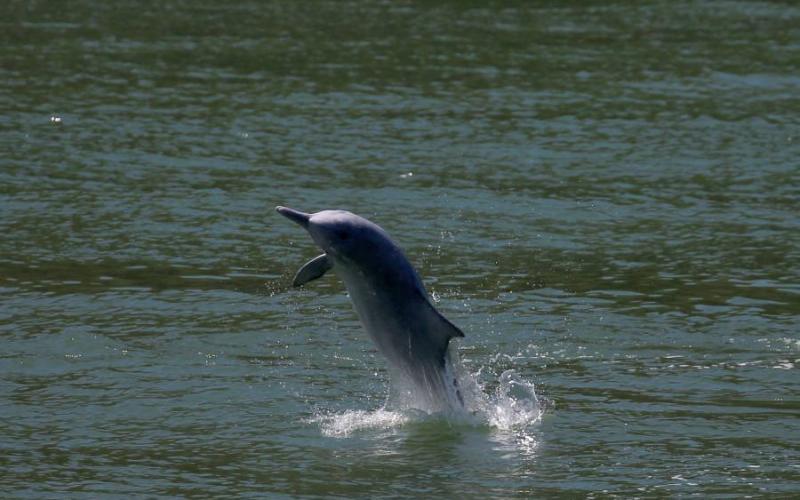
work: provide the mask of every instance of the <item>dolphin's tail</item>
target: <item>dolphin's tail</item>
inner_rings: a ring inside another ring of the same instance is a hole
[[[452,390],[456,397],[460,409],[465,409],[465,405],[463,397],[461,393],[461,390],[459,385],[457,376],[451,372],[448,372],[447,374],[452,382]]]
[[[452,380],[454,385],[455,393],[460,404],[462,409],[465,408],[464,400],[462,396],[457,377],[453,376]]]
[[[459,411],[465,408],[464,400],[459,385],[456,373],[449,359],[446,358],[441,366],[429,367],[424,372],[423,379],[417,384],[422,390],[417,402],[428,412],[446,412]]]
[[[447,355],[441,362],[417,365],[413,371],[407,370],[392,370],[392,391],[393,395],[390,399],[394,404],[398,404],[401,408],[422,410],[428,413],[443,413],[462,412],[466,406],[458,380],[457,372]]]
[[[466,406],[459,383],[456,365],[453,361],[452,356],[457,356],[457,353],[446,352],[440,363],[427,365],[423,368],[421,380],[418,380],[417,385],[421,390],[422,394],[420,394],[417,402],[428,412],[458,412],[464,410]]]
[[[465,405],[458,379],[458,375],[451,357],[453,355],[457,356],[457,352],[452,354],[453,351],[448,351],[444,358],[444,368],[442,371],[442,375],[445,380],[445,389],[449,396],[454,395],[458,404],[457,408],[461,409],[465,409]],[[447,399],[452,401],[452,396]]]

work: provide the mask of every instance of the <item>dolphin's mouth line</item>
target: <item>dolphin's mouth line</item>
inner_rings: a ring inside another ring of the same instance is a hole
[[[333,248],[326,248],[320,245],[315,239],[310,230],[310,222],[311,214],[306,213],[283,206],[277,206],[276,211],[293,222],[299,225],[308,231],[315,246],[319,248],[323,253],[332,258],[340,256]]]

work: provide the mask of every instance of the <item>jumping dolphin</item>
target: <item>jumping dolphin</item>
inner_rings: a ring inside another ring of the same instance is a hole
[[[343,280],[360,321],[380,352],[385,356],[394,375],[413,385],[414,399],[425,401],[422,409],[433,411],[446,411],[464,407],[453,371],[448,346],[451,338],[464,336],[463,332],[438,312],[431,303],[420,278],[401,250],[381,227],[362,217],[343,210],[327,210],[309,214],[279,206],[275,209],[282,215],[306,229],[324,253],[305,264],[295,275],[292,285],[299,286],[322,276],[331,268]]]

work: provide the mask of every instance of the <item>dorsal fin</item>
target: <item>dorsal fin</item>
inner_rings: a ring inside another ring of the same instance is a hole
[[[425,299],[426,319],[428,326],[428,333],[435,342],[442,353],[446,350],[450,339],[456,337],[464,337],[464,333],[440,313],[436,309],[427,299]]]

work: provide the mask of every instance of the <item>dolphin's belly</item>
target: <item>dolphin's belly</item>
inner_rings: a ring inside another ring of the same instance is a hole
[[[404,370],[423,364],[434,366],[441,365],[443,361],[441,354],[432,344],[422,310],[416,310],[423,307],[418,294],[407,293],[403,290],[371,287],[361,282],[349,285],[346,280],[348,291],[357,314],[368,335],[393,367]]]
[[[421,283],[417,280],[386,281],[365,279],[364,274],[358,271],[339,268],[338,274],[343,278],[355,310],[367,333],[386,360],[392,373],[413,384],[417,389],[413,392],[424,401],[423,406],[429,408],[439,408],[442,404],[456,406],[463,403],[453,376],[447,372],[447,354],[434,337],[436,327],[429,322],[430,306]],[[416,277],[411,269],[409,275]]]

